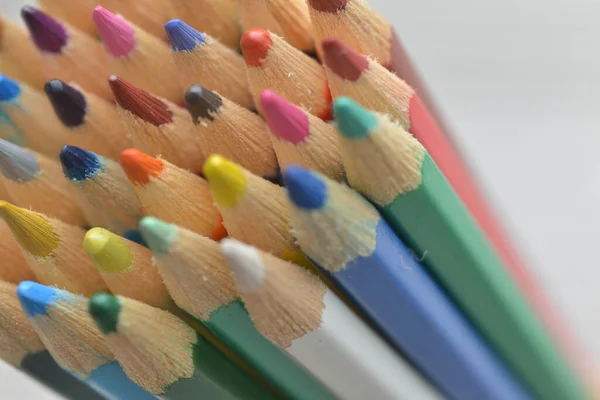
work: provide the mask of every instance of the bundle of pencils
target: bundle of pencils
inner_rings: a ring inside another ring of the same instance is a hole
[[[588,394],[567,360],[573,351],[536,285],[515,257],[444,132],[417,93],[417,84],[389,23],[363,0],[152,0],[143,3],[131,0],[42,0],[39,9],[28,5],[21,11],[28,32],[0,18],[0,284],[0,358],[63,392],[70,385],[80,398],[146,399],[332,400],[336,399],[583,400]]]

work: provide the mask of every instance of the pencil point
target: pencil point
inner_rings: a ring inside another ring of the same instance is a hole
[[[367,57],[357,52],[341,40],[337,38],[329,38],[324,40],[322,44],[324,56],[324,64],[338,76],[346,80],[355,81],[359,79],[363,72],[369,68],[369,62]]]
[[[246,64],[253,67],[260,67],[265,60],[272,44],[272,40],[269,32],[262,29],[252,29],[243,34],[240,41],[240,45]]]
[[[265,270],[264,263],[257,251],[253,247],[233,239],[226,238],[221,241],[221,249],[228,262],[236,281],[239,292],[250,292],[257,291],[262,285],[265,279]]]
[[[68,35],[66,29],[62,23],[43,12],[31,6],[26,6],[21,9],[21,15],[29,31],[34,42],[40,51],[54,53],[60,53],[67,43]]]
[[[321,178],[314,173],[299,166],[293,165],[287,168],[284,174],[284,178],[289,198],[297,207],[309,210],[322,208],[327,198],[327,187]]]
[[[0,201],[0,216],[7,224],[10,228],[14,237],[19,243],[22,249],[31,255],[42,258],[52,255],[59,245],[58,236],[49,220],[43,215],[15,205],[5,201]]]
[[[297,144],[303,141],[310,135],[309,126],[309,121],[307,115],[300,109],[275,93],[269,90],[264,90],[261,95],[261,101],[264,117],[271,132],[279,138],[292,143]]]
[[[215,202],[219,205],[225,207],[234,207],[244,194],[246,189],[246,179],[240,166],[220,155],[211,155],[205,162],[203,168],[203,173],[208,181]]]
[[[59,154],[59,158],[62,165],[63,173],[68,179],[76,181],[84,181],[90,178],[99,170],[103,167],[101,161],[95,153],[73,146],[66,145],[61,150]]]
[[[72,128],[82,125],[85,117],[87,104],[84,96],[80,91],[58,79],[54,79],[47,82],[44,86],[44,90],[51,103],[56,114],[61,122],[67,127]]]
[[[97,30],[107,52],[115,57],[120,57],[128,55],[135,47],[135,33],[133,28],[129,22],[98,5],[92,13],[92,18],[97,28]]]
[[[91,228],[85,235],[83,243],[83,247],[98,269],[103,273],[117,273],[127,270],[131,265],[133,261],[133,253],[124,239],[103,228]]]
[[[19,146],[0,138],[0,170],[6,178],[16,182],[28,182],[34,179],[40,172],[40,166],[34,154]]]
[[[313,9],[317,11],[329,13],[336,13],[345,9],[347,4],[349,0],[308,0],[309,6]]]
[[[120,163],[124,169],[127,176],[130,182],[137,185],[143,185],[149,182],[151,178],[158,177],[165,168],[163,161],[146,154],[135,148],[130,148],[122,151],[120,158]]]
[[[137,117],[153,125],[158,126],[172,122],[172,114],[167,105],[161,100],[155,96],[143,90],[136,87],[118,76],[112,75],[109,78],[109,84],[118,105],[133,114]]]
[[[144,217],[139,224],[139,229],[143,237],[154,254],[164,254],[168,252],[170,246],[175,242],[177,235],[177,227],[154,217]]]
[[[97,293],[90,298],[89,303],[89,312],[98,327],[102,333],[107,334],[117,331],[118,322],[121,309],[121,305],[119,300],[116,296],[106,293]]]
[[[31,281],[22,281],[17,288],[17,295],[20,301],[23,310],[28,317],[34,317],[38,315],[47,315],[47,307],[56,301],[59,297],[56,288],[44,285]]]
[[[204,120],[213,121],[223,104],[221,97],[217,94],[197,84],[191,86],[187,91],[185,97],[186,106],[195,124],[201,123]]]
[[[14,100],[20,96],[21,90],[19,82],[16,81],[6,76],[7,75],[0,74],[0,102],[9,102]]]
[[[165,28],[169,41],[174,52],[191,51],[195,49],[196,47],[204,45],[206,37],[204,33],[199,32],[181,20],[179,19],[173,19],[165,24]]]
[[[334,114],[338,130],[345,138],[352,139],[361,139],[366,137],[377,127],[378,123],[376,115],[372,112],[362,107],[348,97],[340,97],[334,101]]]

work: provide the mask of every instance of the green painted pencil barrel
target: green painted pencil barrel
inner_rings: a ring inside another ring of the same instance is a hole
[[[404,241],[416,251],[418,257],[422,257],[424,262],[488,340],[523,379],[543,400],[573,400],[586,398],[576,380],[530,308],[451,187],[431,158],[426,154],[422,167],[422,182],[419,188],[398,197],[389,205],[380,209],[383,215]]]
[[[207,326],[235,352],[250,363],[252,367],[256,369],[258,373],[268,379],[285,398],[297,400],[332,400],[337,399],[319,381],[295,362],[282,350],[263,337],[255,328],[244,306],[241,301],[237,300],[211,313],[210,320],[202,322]],[[244,343],[244,346],[239,346],[238,343]]]
[[[192,399],[213,400],[275,400],[277,397],[221,353],[218,349],[198,334],[197,342],[194,349],[194,363],[197,373],[201,373],[203,382],[212,381],[214,386],[205,384],[199,386],[199,380],[194,377],[181,380],[169,387],[165,398],[181,399],[186,398]],[[198,393],[196,397],[189,397],[194,392]],[[227,389],[227,393],[223,392],[223,387]]]

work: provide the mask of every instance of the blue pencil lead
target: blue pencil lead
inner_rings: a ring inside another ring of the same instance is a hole
[[[46,315],[48,306],[57,300],[58,296],[57,289],[31,281],[23,281],[18,285],[17,294],[21,303],[23,310],[27,316],[34,317],[37,315]]]
[[[289,197],[296,206],[305,209],[320,209],[324,204],[327,197],[327,189],[324,183],[317,174],[296,165],[290,165],[284,174],[285,184],[289,194]]]
[[[0,102],[7,102],[12,101],[18,97],[21,93],[20,84],[16,81],[0,73]]]
[[[66,145],[61,150],[59,156],[65,176],[69,179],[77,181],[83,181],[90,178],[95,172],[102,168],[102,164],[99,158],[95,153],[73,146]]]
[[[173,51],[177,52],[190,51],[194,50],[196,47],[204,44],[206,36],[204,33],[199,32],[179,19],[173,19],[165,24],[165,29]]]

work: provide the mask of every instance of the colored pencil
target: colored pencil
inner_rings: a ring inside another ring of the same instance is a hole
[[[222,225],[222,219],[219,212],[214,205],[208,184],[204,179],[178,167],[160,158],[154,158],[136,149],[127,149],[121,154],[120,162],[123,167],[146,216],[155,216],[164,220],[184,227],[202,235],[218,240],[227,234]]]
[[[170,313],[128,298],[103,293],[94,295],[89,301],[89,311],[102,332],[107,344],[132,380],[147,391],[163,398],[172,400],[196,398],[219,399],[275,399],[275,397],[254,381],[238,367],[181,320]]]
[[[102,0],[79,0],[74,2],[67,0],[38,0],[37,3],[42,10],[48,14],[65,21],[82,32],[92,37],[97,35],[97,31],[92,19],[90,17],[94,7]]]
[[[2,220],[0,223],[0,254],[2,254],[2,262],[0,265],[0,280],[11,283],[16,284],[24,280],[36,280],[35,275],[31,269],[20,248],[18,243],[14,238],[9,226]]]
[[[173,307],[173,303],[158,273],[152,264],[152,254],[147,248],[119,236],[103,228],[92,228],[85,235],[83,242],[83,249],[93,261],[106,284],[111,292],[131,298],[162,309],[169,309]]]
[[[331,37],[340,38],[359,53],[369,55],[387,68],[391,67],[392,48],[391,43],[393,33],[392,28],[387,20],[368,5],[367,1],[361,0],[307,0],[309,7],[315,40],[319,45],[324,40]]]
[[[123,77],[134,84],[160,96],[175,102],[181,102],[183,98],[183,92],[177,78],[178,72],[167,44],[126,20],[99,6],[94,9],[93,18],[108,55],[111,72]]]
[[[40,66],[42,62],[40,54],[35,47],[24,30],[0,14],[0,73],[13,77],[15,79],[25,82],[32,87],[37,89],[41,89],[45,81],[43,70]]]
[[[286,42],[298,49],[307,52],[314,52],[315,48],[315,41],[313,37],[313,31],[308,6],[305,0],[266,0],[267,8],[269,12],[278,23],[281,30],[281,34],[273,32],[283,37]]]
[[[486,236],[493,244],[522,291],[527,295],[527,299],[548,326],[565,342],[565,329],[558,319],[539,285],[525,267],[511,247],[506,235],[495,220],[493,213],[480,193],[476,183],[465,165],[449,140],[439,128],[419,97],[409,86],[375,62],[356,52],[337,39],[325,40],[325,64],[333,97],[348,96],[367,108],[390,115],[422,143],[470,212]],[[561,343],[572,353],[573,342],[567,344]]]
[[[261,102],[265,119],[272,134],[271,139],[281,169],[285,170],[288,165],[297,164],[321,173],[335,180],[341,181],[345,180],[345,174],[339,149],[338,136],[334,126],[329,124],[293,105],[273,92],[266,89],[261,96]]]
[[[269,138],[269,134],[264,122],[259,116],[239,106],[218,94],[198,85],[192,85],[186,93],[186,104],[196,128],[196,136],[204,155],[221,154],[240,164],[255,174],[271,179],[277,177],[277,159]]]
[[[293,238],[289,230],[289,222],[290,206],[285,197],[284,189],[249,172],[239,165],[219,155],[212,155],[207,160],[204,166],[203,173],[209,184],[213,199],[223,218],[223,224],[230,236],[250,244],[278,256],[288,250],[296,249]]]
[[[67,139],[67,144],[85,148],[110,158],[117,159],[122,151],[131,145],[128,137],[114,105],[98,97],[94,94],[85,91],[75,84],[70,85],[58,79],[52,79],[45,84],[45,92],[58,118],[69,131]]]
[[[17,294],[17,285],[6,282],[0,281],[0,358],[15,367],[24,371],[62,395],[91,400],[100,400],[104,399],[90,388],[59,367],[45,348],[39,337],[29,322],[21,307]]]
[[[238,290],[257,329],[269,340],[283,349],[332,389],[341,398],[350,400],[377,399],[442,399],[410,365],[396,355],[394,351],[359,319],[350,309],[313,274],[300,267],[277,258],[233,239],[225,239],[220,245],[235,276]]]
[[[91,225],[106,228],[118,234],[129,235],[131,230],[136,230],[138,221],[143,215],[141,206],[128,182],[126,175],[122,168],[117,162],[80,148],[72,146],[64,146],[59,155],[65,177],[69,180],[77,190],[81,197],[87,201],[87,206],[83,207],[84,214]]]
[[[241,55],[234,50],[224,45],[206,33],[199,32],[179,19],[175,19],[168,22],[165,27],[171,46],[173,58],[178,69],[180,82],[183,89],[187,89],[190,85],[200,84],[222,95],[248,109],[254,108],[253,100],[245,74],[245,63]]]
[[[179,306],[198,319],[243,358],[247,360],[248,364],[271,382],[286,399],[331,399],[335,398],[314,378],[298,366],[256,331],[235,290],[235,284],[217,243],[207,238],[182,228],[164,222],[152,217],[146,217],[140,223],[140,230],[153,252],[155,263],[171,295]]]
[[[79,378],[108,399],[148,400],[156,398],[135,385],[125,374],[114,358],[97,327],[87,312],[88,306],[88,298],[67,291],[29,281],[24,281],[17,287],[17,292],[21,305],[31,324],[48,350],[59,365]]]
[[[46,216],[42,214],[19,207],[4,201],[0,201],[0,217],[7,223],[37,279],[42,283],[48,285],[54,285],[78,293],[89,295],[107,288],[95,267],[86,255],[81,246],[85,232],[80,228]]]
[[[76,199],[76,193],[64,179],[58,162],[52,159],[4,140],[0,139],[0,169],[1,175],[0,179],[6,188],[13,203],[21,207],[35,210],[73,225],[85,225],[85,219],[82,211]]]
[[[246,66],[246,75],[254,98],[254,102],[259,112],[263,113],[260,103],[260,96],[264,90],[269,89],[277,93],[292,103],[321,118],[326,120],[331,118],[331,96],[323,67],[315,60],[286,43],[282,38],[265,30],[259,29],[253,29],[243,35],[240,43]]]
[[[424,262],[509,363],[542,399],[583,398],[575,380],[534,315],[464,206],[428,153],[411,135],[385,117],[366,110],[345,97],[335,101],[335,111],[338,127],[343,136],[342,146],[349,182],[381,209],[384,216],[395,230],[423,258]]]
[[[397,348],[409,358],[449,397],[457,399],[532,399],[470,324],[459,310],[416,259],[412,250],[401,242],[373,206],[356,192],[344,185],[299,167],[289,167],[284,176],[290,199],[293,204],[292,219],[293,230],[300,246],[306,255],[328,272],[331,277]]]
[[[127,129],[134,146],[147,153],[154,156],[161,154],[168,161],[182,168],[198,172],[202,169],[204,158],[200,140],[193,124],[185,110],[167,100],[162,99],[134,86],[128,82],[116,76],[111,76],[109,82],[117,102],[119,114]]]
[[[48,79],[58,78],[68,81],[74,81],[85,89],[107,99],[111,99],[110,91],[105,80],[109,73],[106,56],[100,44],[91,37],[71,26],[31,6],[26,6],[21,9],[21,14],[33,41],[42,55],[44,70]]]
[[[174,10],[173,16],[185,16],[186,21],[195,29],[202,30],[225,45],[234,49],[238,48],[241,35],[241,29],[239,21],[239,6],[238,1],[234,0],[171,0],[172,6]]]
[[[43,94],[23,83],[14,80],[7,76],[0,74],[0,125],[1,129],[0,134],[2,138],[19,145],[27,147],[51,157],[55,156],[65,142],[68,134],[67,130],[62,126],[55,116],[51,107],[44,98]]]

